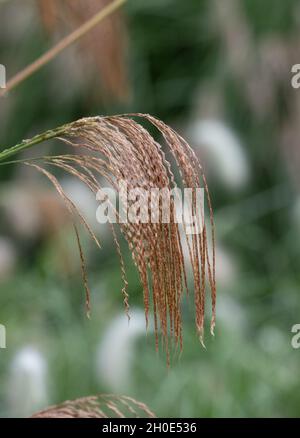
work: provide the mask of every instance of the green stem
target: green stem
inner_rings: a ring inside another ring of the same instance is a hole
[[[20,143],[1,152],[0,153],[0,162],[1,162],[12,156],[16,155],[18,153],[43,142],[61,135],[65,133],[67,128],[70,125],[63,125],[63,126],[47,131],[37,135],[30,139],[24,140]]]

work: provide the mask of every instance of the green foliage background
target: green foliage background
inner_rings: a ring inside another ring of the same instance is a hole
[[[211,3],[207,0],[140,0],[128,2],[126,7],[130,48],[129,62],[132,99],[128,104],[117,104],[90,98],[93,90],[80,88],[64,94],[50,64],[1,101],[0,143],[4,148],[35,133],[87,115],[120,113],[134,111],[151,113],[180,129],[192,116],[199,87],[208,81],[221,91],[225,118],[243,140],[246,147],[252,174],[251,184],[240,192],[232,193],[213,179],[208,178],[216,216],[218,237],[235,256],[237,273],[230,287],[218,284],[218,296],[227,303],[226,314],[217,320],[216,336],[212,340],[207,333],[206,351],[199,344],[195,333],[192,309],[186,306],[184,314],[184,352],[167,371],[163,352],[156,354],[152,335],[138,340],[132,366],[132,379],[126,394],[146,402],[160,417],[295,416],[300,415],[300,352],[291,347],[291,326],[300,321],[300,269],[299,223],[293,221],[293,211],[299,189],[290,176],[279,142],[281,119],[286,116],[290,90],[277,88],[273,107],[260,119],[250,106],[244,94],[245,84],[233,74],[227,64],[222,37],[211,16]],[[6,402],[7,381],[11,360],[18,349],[27,344],[37,344],[48,360],[50,403],[106,391],[105,382],[96,378],[94,357],[97,346],[112,318],[123,310],[120,290],[119,259],[108,243],[102,252],[93,251],[89,267],[92,290],[92,320],[85,318],[83,292],[79,276],[71,279],[60,274],[55,255],[55,244],[51,239],[22,252],[22,257],[13,276],[0,283],[0,322],[6,325],[8,349],[0,351],[0,412],[2,416],[10,415]],[[295,12],[297,0],[245,0],[241,2],[256,49],[266,37],[274,35],[283,40],[299,33]],[[38,22],[14,39],[1,34],[0,62],[8,65],[9,76],[49,47],[49,41]],[[132,305],[142,305],[140,286],[125,245]],[[1,188],[14,180],[16,169],[12,167],[0,167]],[[21,8],[29,7],[26,1],[10,0]],[[9,234],[9,230],[0,218],[1,234]],[[13,103],[8,112],[9,98]]]

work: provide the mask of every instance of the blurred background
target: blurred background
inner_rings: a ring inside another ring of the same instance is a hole
[[[203,163],[212,197],[217,228],[217,271],[218,293],[216,337],[211,339],[207,330],[205,351],[196,337],[192,305],[184,302],[184,347],[182,355],[168,370],[164,352],[156,353],[153,332],[145,333],[141,287],[126,244],[122,241],[123,253],[127,264],[132,318],[129,329],[122,302],[119,260],[107,228],[97,229],[104,248],[99,252],[83,233],[92,297],[92,318],[86,318],[79,258],[71,223],[55,191],[42,176],[20,165],[0,167],[0,323],[7,327],[7,349],[0,349],[0,416],[26,416],[47,405],[102,392],[125,394],[147,403],[157,416],[184,417],[298,416],[300,412],[300,351],[291,347],[291,327],[300,321],[300,147],[300,91],[291,86],[291,67],[300,62],[300,6],[298,0],[135,0],[129,0],[120,13],[115,14],[0,101],[0,144],[3,149],[37,133],[84,116],[130,112],[152,113],[174,127],[188,139]],[[100,0],[1,0],[0,5],[0,63],[6,66],[8,79],[110,1]],[[59,173],[62,185],[91,223],[95,222],[96,203],[92,195],[76,180]],[[57,140],[27,152],[24,156],[58,153],[66,149]]]

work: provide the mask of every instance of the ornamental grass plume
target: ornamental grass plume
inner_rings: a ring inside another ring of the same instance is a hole
[[[106,389],[114,393],[126,392],[131,387],[133,372],[134,357],[136,356],[138,345],[138,340],[145,337],[145,320],[143,310],[135,307],[131,309],[131,320],[129,326],[123,313],[118,313],[115,317],[111,319],[97,347],[96,354],[95,368],[99,383],[102,385],[104,384]],[[152,323],[147,332],[153,332]]]
[[[49,403],[48,370],[48,366],[46,358],[43,353],[33,345],[26,345],[17,351],[13,359],[11,364],[7,381],[7,399],[9,410],[13,416],[17,416],[25,417],[32,414],[32,412],[43,407]]]
[[[72,216],[76,216],[99,247],[100,243],[85,219],[74,204],[64,192],[59,182],[50,169],[56,167],[74,176],[81,181],[96,195],[101,188],[99,181],[105,179],[107,183],[118,191],[120,182],[125,180],[128,190],[138,187],[144,189],[165,188],[172,189],[177,187],[175,175],[180,177],[182,187],[194,189],[204,187],[210,216],[210,226],[206,226],[202,207],[196,211],[196,203],[194,197],[192,204],[193,213],[202,225],[201,233],[189,235],[184,227],[184,233],[180,232],[179,225],[171,214],[170,223],[164,223],[162,219],[162,208],[159,202],[159,223],[126,222],[118,221],[118,225],[128,244],[142,284],[146,322],[147,326],[150,308],[153,308],[156,345],[158,350],[159,333],[169,361],[170,339],[174,340],[176,347],[182,348],[182,311],[181,306],[184,291],[188,292],[188,283],[182,245],[187,245],[193,280],[196,330],[202,344],[204,339],[204,322],[207,284],[210,290],[212,307],[211,330],[212,334],[215,326],[216,292],[215,271],[215,241],[213,215],[210,197],[206,181],[200,162],[187,142],[171,128],[153,116],[138,113],[129,115],[85,118],[44,133],[2,152],[0,156],[0,162],[17,153],[50,138],[58,138],[75,149],[77,154],[44,157],[25,161],[26,165],[31,166],[46,176],[52,183],[62,198]],[[129,298],[127,277],[118,237],[114,224],[110,224],[115,244],[120,260],[123,283],[122,293],[126,311],[129,315]],[[88,310],[90,306],[89,290],[83,253],[77,226],[74,221],[75,234],[78,244],[82,267],[82,272],[86,293],[86,302]],[[149,122],[161,135],[165,142],[164,149],[135,118]],[[170,204],[171,213],[176,211],[175,201],[171,197]],[[212,248],[211,255],[208,249],[209,239]]]
[[[52,406],[42,411],[35,413],[31,418],[141,418],[155,418],[155,414],[144,404],[130,397],[125,396],[107,395],[98,395],[77,399],[73,401],[67,401],[59,405]]]

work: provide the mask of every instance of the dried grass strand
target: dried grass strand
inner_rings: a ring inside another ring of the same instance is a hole
[[[71,401],[68,400],[61,404],[52,406],[33,415],[32,418],[133,418],[155,418],[155,414],[151,411],[147,405],[130,397],[124,396],[111,395],[102,395],[86,397],[81,398]]]

